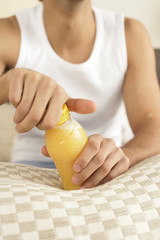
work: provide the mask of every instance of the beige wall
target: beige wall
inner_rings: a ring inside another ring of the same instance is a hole
[[[93,3],[98,6],[102,8],[107,8],[117,12],[121,12],[125,14],[126,16],[136,18],[140,20],[146,27],[151,37],[154,47],[156,47],[160,48],[160,0],[93,0]]]
[[[149,32],[150,35],[152,40],[153,46],[156,47],[160,48],[160,0],[92,0],[93,4],[98,7],[103,8],[107,8],[117,12],[122,12],[127,16],[136,18],[143,22]],[[16,11],[19,10],[36,5],[39,2],[36,0],[0,0],[0,17],[3,17],[8,16],[12,14]]]

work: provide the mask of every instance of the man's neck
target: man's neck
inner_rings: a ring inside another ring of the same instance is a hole
[[[85,48],[85,45],[88,50],[90,45],[90,53],[94,44],[95,34],[95,21],[93,13],[91,7],[91,0],[44,0],[44,20],[45,26],[49,40],[52,46],[56,52],[60,55],[67,55],[68,50],[72,55],[74,51],[79,49],[77,48]],[[84,57],[83,61],[88,56]],[[89,51],[87,55],[90,55]],[[83,56],[79,57],[83,59]]]

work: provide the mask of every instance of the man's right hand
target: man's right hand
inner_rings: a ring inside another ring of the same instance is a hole
[[[84,99],[73,99],[69,97],[65,90],[54,81],[54,80],[47,76],[31,70],[21,68],[17,68],[9,71],[1,77],[6,81],[7,90],[8,98],[10,102],[16,109],[14,117],[14,121],[16,124],[16,128],[17,132],[22,133],[26,132],[30,130],[35,126],[42,130],[46,130],[54,127],[58,122],[61,116],[62,112],[62,107],[64,103],[66,103],[70,111],[78,112],[82,114],[91,113],[96,110],[96,106],[94,102],[90,100]]]

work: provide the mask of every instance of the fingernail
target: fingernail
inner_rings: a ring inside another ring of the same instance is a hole
[[[75,164],[73,168],[74,171],[76,172],[80,172],[81,171],[81,167],[77,164]]]
[[[78,178],[76,177],[72,177],[72,180],[73,184],[78,185],[80,184],[80,182]]]

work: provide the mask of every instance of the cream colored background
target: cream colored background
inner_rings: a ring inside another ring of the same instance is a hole
[[[160,0],[92,0],[93,4],[98,7],[103,8],[110,9],[117,12],[122,12],[127,16],[136,18],[143,22],[147,29],[151,37],[152,41],[154,47],[156,47],[160,48]],[[15,11],[23,9],[27,7],[31,7],[37,4],[39,0],[0,0],[0,17],[3,17],[8,16],[14,13]]]

